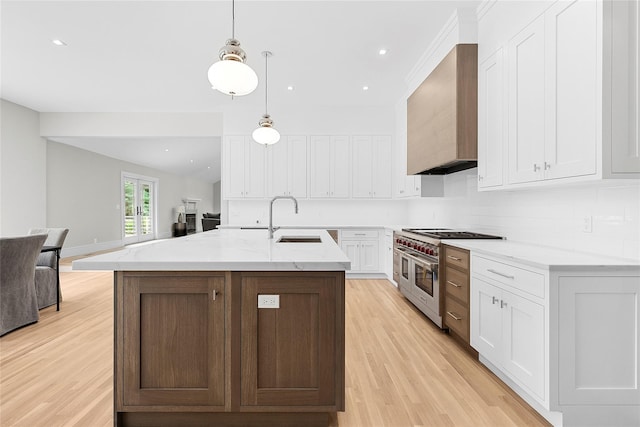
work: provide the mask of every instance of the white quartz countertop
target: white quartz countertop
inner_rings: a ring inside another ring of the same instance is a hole
[[[473,253],[481,253],[519,262],[530,266],[547,269],[567,269],[577,267],[628,267],[634,269],[640,269],[640,260],[611,257],[549,247],[506,240],[453,240],[441,240],[445,244],[469,250]]]
[[[281,229],[322,229],[326,230],[339,229],[387,229],[400,230],[407,227],[402,225],[386,225],[375,224],[371,225],[306,225],[280,226]],[[263,224],[248,224],[244,225],[240,224],[223,224],[218,226],[218,229],[267,229],[267,225]]]
[[[73,261],[72,270],[154,271],[344,271],[350,269],[350,261],[326,231],[318,229],[281,229],[275,232],[272,240],[268,239],[267,229],[254,230],[220,229],[177,238],[134,245],[118,251]],[[278,239],[283,236],[319,236],[322,243],[277,243]]]

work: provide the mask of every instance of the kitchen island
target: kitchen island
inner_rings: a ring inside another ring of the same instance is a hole
[[[344,410],[344,273],[349,267],[349,260],[325,230],[288,230],[277,231],[273,240],[267,239],[267,230],[217,230],[169,240],[144,244],[73,262],[73,270],[113,270],[115,291],[114,318],[114,426],[182,426],[199,425],[234,426],[327,426],[330,413]]]

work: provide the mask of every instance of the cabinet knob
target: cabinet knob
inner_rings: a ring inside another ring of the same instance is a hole
[[[492,304],[497,304],[495,303],[499,301],[499,299],[495,297],[492,297]]]

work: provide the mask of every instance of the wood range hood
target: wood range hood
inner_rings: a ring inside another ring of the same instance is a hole
[[[407,100],[407,174],[412,175],[441,175],[477,167],[477,44],[457,44],[436,67]]]

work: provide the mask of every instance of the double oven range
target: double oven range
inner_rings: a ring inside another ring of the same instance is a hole
[[[443,304],[439,283],[439,264],[441,239],[498,239],[502,237],[463,231],[458,231],[447,229],[422,229],[408,228],[394,233],[393,270],[393,276],[402,294],[437,325],[442,328],[441,308]]]

